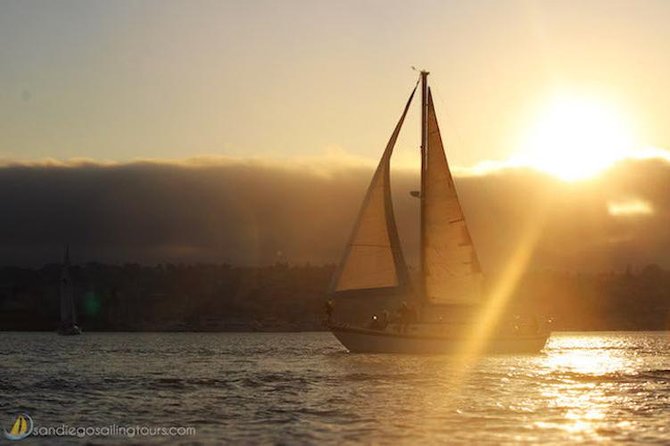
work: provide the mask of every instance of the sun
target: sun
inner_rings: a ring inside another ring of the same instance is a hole
[[[633,147],[633,137],[629,120],[614,105],[588,97],[564,95],[560,95],[551,100],[537,115],[521,145],[521,150],[515,158],[517,163],[540,170],[566,181],[573,181],[587,179],[595,176],[616,162],[627,157]]]

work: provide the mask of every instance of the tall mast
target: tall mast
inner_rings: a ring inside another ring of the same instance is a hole
[[[425,174],[427,167],[427,114],[428,100],[427,102],[428,88],[427,77],[429,73],[423,69],[420,73],[421,79],[421,91],[422,95],[421,108],[421,179],[420,202],[420,282],[420,291],[421,299],[426,299],[425,286],[425,267],[424,263],[425,255],[424,256],[425,245]]]

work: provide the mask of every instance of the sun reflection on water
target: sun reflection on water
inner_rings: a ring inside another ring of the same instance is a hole
[[[634,369],[635,359],[629,355],[622,355],[616,344],[612,344],[611,337],[597,336],[566,336],[554,338],[546,350],[547,355],[541,359],[545,376],[551,376],[555,383],[548,386],[542,393],[548,402],[549,408],[555,415],[550,419],[534,422],[535,426],[540,429],[561,430],[579,440],[597,440],[616,417],[610,413],[616,410],[616,401],[608,396],[607,389],[610,379],[629,372]],[[614,423],[621,428],[627,427]]]
[[[628,359],[617,356],[608,351],[597,350],[599,351],[568,350],[554,353],[548,356],[545,361],[545,366],[556,372],[561,372],[576,373],[597,376],[612,373],[626,369],[628,364]]]

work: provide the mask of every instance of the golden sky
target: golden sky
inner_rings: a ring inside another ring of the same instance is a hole
[[[293,159],[330,155],[377,160],[416,78],[412,65],[430,70],[436,105],[450,160],[453,166],[472,167],[491,160],[543,164],[529,150],[561,152],[562,143],[571,144],[572,159],[544,158],[544,164],[571,163],[577,151],[609,152],[609,143],[627,145],[616,150],[670,147],[670,89],[666,88],[670,73],[670,1],[344,1],[64,1],[0,2],[0,159],[19,160],[85,158],[124,161],[141,158],[185,158],[204,155]],[[419,125],[415,106],[399,142],[396,160],[403,164],[415,159]],[[593,170],[603,157],[592,154]]]

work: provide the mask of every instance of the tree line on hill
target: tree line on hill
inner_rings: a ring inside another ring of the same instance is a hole
[[[335,267],[331,265],[290,265],[283,263],[262,267],[246,267],[223,264],[166,264],[147,266],[137,264],[111,265],[88,263],[71,267],[79,324],[87,331],[295,331],[322,329],[324,304],[328,299],[328,287]],[[508,316],[522,312],[553,319],[553,330],[670,330],[670,273],[654,264],[641,269],[595,274],[543,271],[528,272],[518,283],[506,306]],[[0,330],[53,330],[58,326],[60,265],[51,263],[40,268],[0,267]],[[374,309],[370,305],[352,319],[360,323],[370,317]],[[335,316],[347,318],[339,308],[335,301]]]

